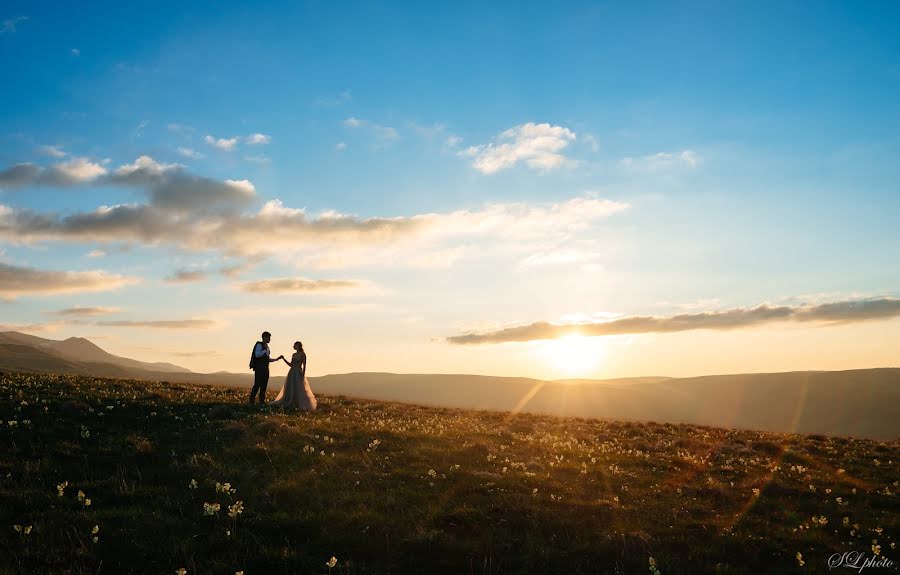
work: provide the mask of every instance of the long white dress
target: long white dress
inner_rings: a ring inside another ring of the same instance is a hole
[[[317,406],[317,401],[310,387],[308,380],[305,376],[305,368],[306,360],[305,353],[297,352],[292,357],[292,366],[285,379],[284,386],[270,405],[275,406],[294,408],[309,411],[315,410]]]

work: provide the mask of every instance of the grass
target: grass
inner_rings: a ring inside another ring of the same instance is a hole
[[[662,575],[708,573],[825,573],[829,556],[846,550],[872,553],[875,540],[882,555],[893,558],[898,521],[898,442],[780,434],[661,423],[634,423],[428,407],[334,396],[319,396],[319,410],[310,414],[269,410],[246,404],[246,389],[82,377],[5,373],[0,380],[0,573],[170,573],[206,574],[545,573],[650,573],[651,556]],[[220,506],[204,515],[206,503]]]

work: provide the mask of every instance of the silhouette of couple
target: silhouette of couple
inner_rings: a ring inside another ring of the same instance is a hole
[[[269,344],[272,335],[266,330],[254,346],[249,366],[255,371],[254,385],[250,394],[249,401],[251,405],[259,392],[259,405],[265,404],[265,397],[269,376],[269,364],[281,360],[291,367],[285,379],[284,384],[276,399],[267,405],[273,406],[288,407],[311,411],[316,409],[317,401],[310,387],[305,375],[307,362],[306,354],[300,341],[296,341],[293,347],[295,351],[289,363],[282,354],[273,360],[270,356]]]

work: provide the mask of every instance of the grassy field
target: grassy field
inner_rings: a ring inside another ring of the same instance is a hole
[[[130,573],[255,575],[273,573],[654,573],[828,573],[828,556],[843,551],[862,551],[894,559],[900,507],[897,499],[900,443],[790,435],[657,423],[632,423],[438,408],[320,395],[317,413],[292,413],[245,404],[247,390],[81,377],[6,373],[0,380],[0,573]],[[863,573],[895,572],[892,568],[868,568]]]

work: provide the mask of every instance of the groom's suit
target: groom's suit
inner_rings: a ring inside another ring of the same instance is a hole
[[[264,405],[265,401],[266,389],[269,377],[269,367],[270,351],[268,345],[262,341],[258,341],[254,348],[254,365],[255,375],[254,384],[250,396],[250,403],[253,403],[255,396],[259,391],[259,403]]]

